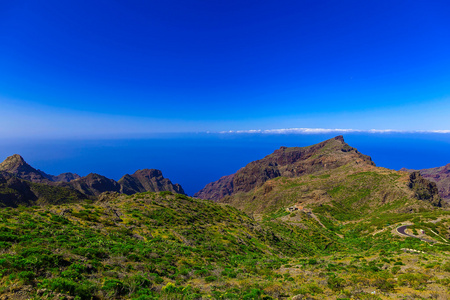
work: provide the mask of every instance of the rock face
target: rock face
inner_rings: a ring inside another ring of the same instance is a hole
[[[151,169],[144,169],[136,171],[133,175],[125,174],[118,182],[121,187],[120,192],[126,194],[134,194],[132,193],[151,191],[149,192],[169,191],[174,192],[180,194],[185,194],[185,193],[180,184],[174,184],[168,179],[163,177],[161,170]]]
[[[217,181],[209,184],[203,189],[194,195],[196,197],[217,201],[228,195],[249,191],[264,184],[268,180],[281,176],[291,178],[315,173],[320,171],[324,171],[334,169],[349,163],[374,165],[370,157],[360,153],[354,148],[345,143],[343,136],[339,136],[325,141],[318,144],[307,147],[282,147],[264,158],[250,163],[236,173],[228,176],[223,177]]]
[[[439,194],[443,199],[450,203],[450,164],[440,167],[426,169],[416,170],[403,168],[399,171],[403,171],[410,172],[419,171],[422,177],[436,183],[437,189],[438,187]]]
[[[433,206],[442,207],[442,201],[439,195],[437,186],[435,182],[432,182],[422,177],[419,171],[415,171],[410,173],[410,177],[408,186],[415,192],[415,197],[420,200],[424,200],[430,202]]]
[[[44,172],[36,169],[31,166],[18,154],[14,154],[3,161],[0,165],[0,171],[3,171],[12,174],[18,178],[26,180],[37,183],[54,182],[68,182],[74,179],[80,178],[80,176],[76,174],[70,173],[64,173],[57,176],[47,174]]]
[[[208,184],[201,190],[194,195],[194,197],[205,199],[214,200],[216,201],[221,199],[228,195],[231,195],[233,192],[233,181],[235,174],[230,175],[224,176],[219,179],[218,181],[212,182]]]

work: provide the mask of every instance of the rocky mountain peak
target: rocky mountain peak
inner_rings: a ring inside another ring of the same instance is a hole
[[[345,143],[343,135],[338,135],[340,136],[337,136],[333,139],[335,140],[342,141],[340,142]]]
[[[156,169],[143,169],[137,171],[131,175],[127,174],[121,178],[118,182],[121,186],[121,192],[127,194],[138,192],[153,191],[153,192],[166,191],[170,191],[181,194],[186,194],[182,188],[179,184],[174,184],[168,179],[163,177],[162,172]]]
[[[22,179],[34,182],[41,182],[52,181],[51,176],[46,174],[43,172],[32,167],[27,163],[25,161],[22,156],[17,154],[13,154],[15,155],[10,156],[3,161],[0,165],[0,171],[7,172]]]
[[[15,154],[5,159],[0,165],[0,171],[7,172],[21,179],[27,180],[33,182],[39,183],[54,182],[68,182],[74,179],[80,178],[80,176],[76,174],[70,173],[63,173],[57,176],[51,175],[44,172],[31,166],[25,161],[23,157],[18,154]]]
[[[8,157],[1,163],[0,164],[0,170],[8,172],[10,170],[14,170],[24,165],[28,165],[23,158],[23,157],[17,154],[15,154],[13,155]]]
[[[228,194],[229,195],[241,192],[247,192],[262,185],[269,180],[281,176],[289,178],[312,174],[329,170],[334,169],[347,164],[353,164],[357,167],[370,165],[371,166],[375,165],[369,156],[361,154],[354,148],[345,143],[343,136],[340,135],[333,138],[314,145],[303,147],[281,147],[262,159],[250,163],[231,176],[222,177],[219,181],[209,184],[203,189],[195,194],[196,197],[213,200],[218,200]]]

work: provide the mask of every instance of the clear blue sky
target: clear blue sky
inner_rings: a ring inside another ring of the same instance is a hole
[[[107,136],[167,132],[240,130],[302,127],[417,130],[450,129],[450,1],[263,1],[120,1],[0,0],[0,137],[17,136]]]

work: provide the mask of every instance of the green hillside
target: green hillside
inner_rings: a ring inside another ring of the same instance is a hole
[[[431,283],[448,293],[450,273],[449,247],[443,244],[432,246],[417,239],[396,237],[387,230],[375,235],[370,231],[379,226],[375,219],[366,224],[343,225],[317,212],[318,220],[303,211],[288,213],[281,210],[267,215],[258,221],[232,207],[168,192],[138,194],[131,196],[117,196],[113,194],[97,202],[67,204],[56,206],[6,208],[1,210],[0,241],[2,250],[0,257],[1,294],[7,296],[22,295],[25,299],[274,299],[302,294],[321,298],[325,296],[332,299],[341,294],[371,296],[369,289],[394,295],[403,290],[419,291]],[[438,210],[425,213],[405,214],[409,217],[417,220],[416,225],[433,224],[433,230],[440,232],[448,224],[448,212]],[[401,252],[401,248],[414,248],[427,253],[419,255]],[[418,277],[409,278],[407,268],[412,264]],[[443,219],[436,223],[426,223],[435,218]]]

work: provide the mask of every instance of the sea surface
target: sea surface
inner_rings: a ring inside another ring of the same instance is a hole
[[[264,157],[282,146],[308,146],[333,137],[337,134],[230,134],[191,133],[193,134],[169,134],[138,138],[102,139],[6,139],[0,140],[0,161],[15,153],[22,155],[27,162],[34,167],[54,175],[65,172],[72,172],[84,176],[92,172],[117,180],[125,174],[130,174],[139,169],[150,168],[162,170],[164,177],[169,178],[172,182],[181,184],[188,195],[192,195],[210,182],[218,179],[222,176],[233,173],[250,162]],[[450,134],[410,133],[385,133],[381,134],[365,133],[343,134],[346,142],[364,154],[371,156],[376,165],[397,170],[403,167],[414,169],[437,167],[450,163]]]

